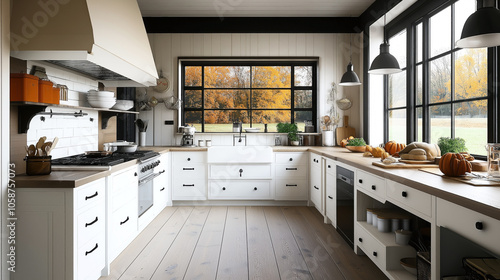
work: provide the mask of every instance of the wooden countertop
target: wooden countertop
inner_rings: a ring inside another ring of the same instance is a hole
[[[389,179],[463,206],[494,218],[500,220],[500,186],[492,187],[484,186],[478,187],[456,181],[415,169],[385,169],[372,165],[372,162],[380,159],[369,158],[363,157],[361,153],[353,153],[344,148],[336,147],[302,146],[273,146],[273,152],[301,152],[310,151],[323,156],[346,164],[384,178]],[[16,177],[16,187],[40,187],[44,188],[55,187],[61,187],[74,188],[106,176],[115,171],[132,166],[135,162],[128,162],[115,166],[109,171],[53,171],[50,175],[36,176],[21,175]],[[156,147],[146,146],[139,149],[152,150],[162,153],[177,151],[206,151],[208,147]]]

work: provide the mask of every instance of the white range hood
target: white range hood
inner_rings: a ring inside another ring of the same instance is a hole
[[[107,86],[154,86],[158,77],[151,49],[140,11],[136,0],[50,0],[44,1],[16,0],[12,2],[11,27],[11,56],[25,60],[44,60],[85,74],[103,83]]]

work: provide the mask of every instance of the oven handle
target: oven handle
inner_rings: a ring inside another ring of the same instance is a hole
[[[165,172],[165,170],[163,170],[157,173],[152,174],[147,177],[140,180],[138,182],[139,185],[143,185],[143,184],[147,183],[152,180],[159,176]]]

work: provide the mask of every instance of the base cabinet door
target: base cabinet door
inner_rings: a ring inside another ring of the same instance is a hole
[[[323,190],[321,164],[322,160],[321,156],[317,155],[318,154],[311,153],[310,160],[310,200],[321,214],[325,214],[324,213]]]
[[[326,158],[325,163],[325,170],[326,174],[325,179],[325,210],[327,218],[329,219],[334,227],[336,227],[337,216],[336,213],[336,168],[335,161]]]

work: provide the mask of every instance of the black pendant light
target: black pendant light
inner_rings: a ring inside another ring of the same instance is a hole
[[[500,45],[500,11],[495,6],[495,0],[477,0],[482,1],[483,5],[467,19],[462,30],[461,39],[456,42],[456,46],[462,48],[473,48],[492,47]]]
[[[339,84],[341,86],[352,86],[361,85],[358,75],[354,72],[352,62],[352,33],[350,36],[350,61],[348,65],[347,66],[347,70],[343,75]]]
[[[384,13],[384,42],[380,46],[380,54],[374,59],[368,72],[368,73],[373,74],[391,74],[398,73],[402,71],[399,66],[399,64],[397,60],[394,56],[389,53],[389,45],[386,39],[385,29],[386,21],[386,16]]]

